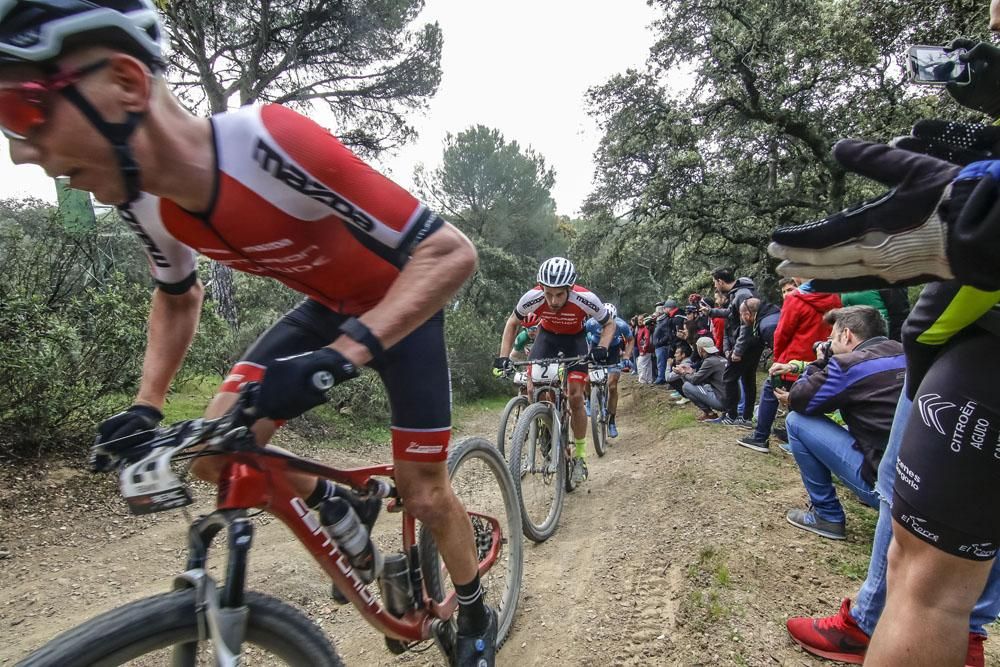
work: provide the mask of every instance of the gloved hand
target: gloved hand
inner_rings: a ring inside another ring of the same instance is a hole
[[[963,283],[988,291],[1000,289],[1000,269],[992,258],[1000,247],[1000,161],[976,162],[962,170],[944,161],[879,144],[843,139],[834,148],[834,158],[847,169],[894,188],[884,195],[816,222],[774,230],[769,252],[783,261],[777,270],[783,275],[818,279],[813,284],[817,291],[840,292],[920,283],[955,277]]]
[[[599,345],[592,348],[589,355],[591,360],[598,364],[604,364],[607,362],[608,354],[608,348]]]
[[[622,362],[622,368],[623,372],[628,373],[633,371],[634,369],[632,361],[629,359],[627,359]]]
[[[104,420],[97,428],[98,434],[95,445],[105,445],[114,441],[113,453],[120,452],[145,442],[153,437],[152,431],[163,418],[163,414],[157,409],[151,406],[136,403],[127,409]],[[110,469],[112,462],[111,457],[106,454],[99,454],[92,450],[88,461],[91,472],[105,472]]]
[[[1000,126],[964,123],[932,119],[918,121],[914,126],[911,135],[894,139],[890,145],[914,152],[921,153],[963,166],[973,162],[1000,158]]]
[[[946,89],[956,102],[968,108],[980,111],[987,114],[992,118],[1000,117],[1000,49],[988,43],[961,38],[953,41],[949,48],[954,49],[963,48],[968,51],[960,56],[960,60],[967,63],[970,69],[970,82],[964,85],[955,82],[947,83]]]
[[[509,357],[505,357],[497,356],[494,361],[493,368],[499,371],[503,375],[509,374],[512,370],[512,363]]]
[[[277,359],[268,364],[261,383],[255,406],[261,416],[273,419],[292,419],[328,400],[327,391],[335,385],[358,376],[360,370],[339,353],[329,348],[325,347],[309,353]]]

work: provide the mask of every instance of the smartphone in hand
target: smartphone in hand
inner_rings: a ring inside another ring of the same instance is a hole
[[[965,85],[971,82],[971,73],[967,63],[963,62],[960,58],[967,50],[959,49],[950,50],[944,46],[914,45],[907,50],[906,64],[910,80],[914,83],[922,85],[945,85],[949,83]]]

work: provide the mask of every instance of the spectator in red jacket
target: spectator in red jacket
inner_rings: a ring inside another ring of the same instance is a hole
[[[636,346],[638,350],[637,369],[638,378],[640,383],[652,383],[654,380],[654,371],[652,335],[650,329],[654,322],[654,318],[650,317],[643,320],[641,325],[636,329]]]
[[[783,304],[774,337],[772,368],[794,360],[812,361],[816,355],[813,348],[814,342],[826,340],[830,336],[831,326],[823,321],[826,312],[841,307],[840,295],[814,292],[809,282],[803,282],[796,287],[787,281],[796,279],[784,279],[779,283],[783,296]],[[797,376],[770,376],[763,384],[755,428],[752,434],[739,438],[736,444],[761,453],[769,453],[769,439],[779,404],[773,390],[776,384],[782,389],[786,388]]]
[[[823,319],[826,312],[842,306],[839,295],[814,292],[810,282],[802,282],[795,291],[791,292],[784,298],[781,317],[774,335],[774,363],[786,363],[793,360],[812,361],[815,357],[813,343],[828,339],[831,328]]]

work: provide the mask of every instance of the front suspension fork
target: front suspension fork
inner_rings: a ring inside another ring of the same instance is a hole
[[[194,588],[195,592],[195,609],[198,619],[200,641],[212,638],[218,666],[235,667],[239,664],[241,647],[245,634],[249,611],[244,603],[247,558],[253,536],[253,526],[244,510],[221,510],[197,519],[189,528],[187,570],[174,579],[174,589]],[[205,570],[210,542],[224,528],[228,528],[228,556],[225,582],[220,593],[215,581]],[[173,665],[194,665],[196,661],[197,643],[176,645],[173,658]]]

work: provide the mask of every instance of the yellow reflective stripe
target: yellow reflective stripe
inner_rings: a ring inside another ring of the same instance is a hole
[[[1000,301],[1000,291],[986,292],[970,286],[962,286],[935,322],[918,336],[917,342],[924,344],[935,346],[943,345],[953,336],[977,320]]]

